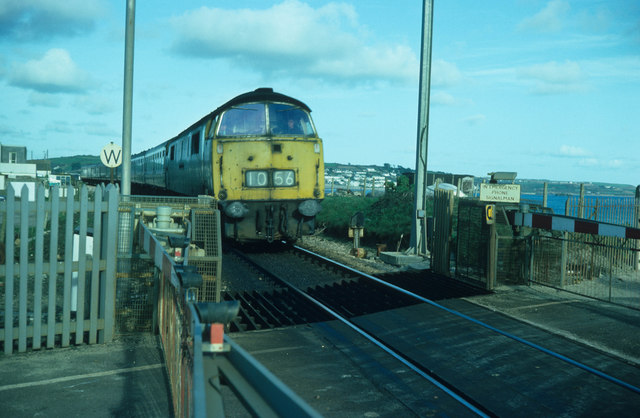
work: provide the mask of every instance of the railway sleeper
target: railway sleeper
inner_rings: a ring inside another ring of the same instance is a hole
[[[275,318],[277,317],[277,322],[281,325],[292,325],[296,323],[294,319],[290,316],[279,306],[273,303],[273,299],[270,294],[266,297],[260,296],[264,304],[266,310]],[[272,292],[275,293],[276,291]]]
[[[245,325],[244,330],[257,330],[262,329],[261,325],[256,321],[254,315],[255,311],[241,294],[235,294],[231,299],[240,301],[240,315]]]
[[[270,323],[274,327],[276,327],[295,324],[294,323],[291,318],[287,316],[277,307],[270,302],[270,297],[269,293],[266,297],[262,294],[255,291],[251,295],[254,299],[256,304],[260,306],[262,311],[264,312],[264,316],[270,318]]]

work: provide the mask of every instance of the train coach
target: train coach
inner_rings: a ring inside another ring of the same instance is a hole
[[[316,131],[307,105],[297,99],[275,92],[270,88],[260,88],[233,98],[174,137],[153,148],[132,156],[131,163],[131,182],[162,188],[188,196],[211,195],[217,198],[222,214],[224,236],[240,241],[265,240],[269,242],[277,240],[295,241],[300,236],[314,232],[316,215],[321,209],[321,201],[324,196],[324,175],[323,144]],[[95,167],[85,167],[83,176],[108,178],[107,170]]]

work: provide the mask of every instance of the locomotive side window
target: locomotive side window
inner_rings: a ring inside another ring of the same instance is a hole
[[[198,154],[199,152],[200,137],[200,133],[199,131],[194,133],[191,136],[191,154]]]
[[[173,144],[170,148],[170,160],[175,160],[175,147]]]
[[[228,109],[222,116],[218,131],[218,136],[228,136],[232,137],[243,136],[257,136],[266,134],[265,111],[265,103],[250,103]]]

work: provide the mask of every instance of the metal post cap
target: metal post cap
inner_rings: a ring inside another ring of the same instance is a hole
[[[232,321],[238,314],[240,307],[240,301],[226,301],[221,303],[209,302],[200,302],[195,304],[196,309],[200,318],[200,321],[204,323],[219,323],[226,324]]]

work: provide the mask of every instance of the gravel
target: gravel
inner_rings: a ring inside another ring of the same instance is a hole
[[[340,240],[321,235],[314,235],[312,236],[305,236],[297,241],[297,245],[310,251],[314,252],[363,272],[372,275],[399,271],[400,268],[386,263],[380,260],[377,256],[377,249],[368,247],[362,247],[365,251],[365,258],[358,258],[352,255],[353,242],[346,239]]]

